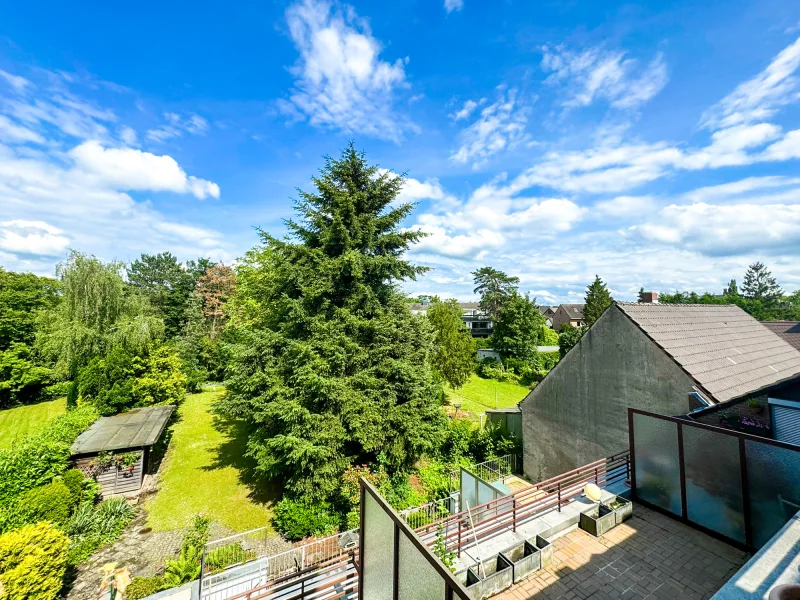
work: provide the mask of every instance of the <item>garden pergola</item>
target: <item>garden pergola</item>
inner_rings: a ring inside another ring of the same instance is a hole
[[[152,446],[159,440],[175,408],[173,405],[134,409],[111,417],[101,417],[75,440],[71,448],[72,456],[76,467],[88,475],[94,478],[101,484],[103,495],[118,494],[137,492],[141,488],[144,474],[147,470]]]

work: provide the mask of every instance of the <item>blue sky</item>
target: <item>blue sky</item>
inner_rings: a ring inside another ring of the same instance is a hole
[[[428,275],[405,286],[409,292],[471,298],[471,271],[487,263],[521,277],[522,287],[544,303],[578,301],[595,273],[601,275],[618,299],[633,299],[639,288],[718,290],[755,260],[765,261],[788,291],[800,287],[800,4],[783,1],[540,2],[459,0],[338,3],[304,0],[266,3],[139,3],[127,9],[114,4],[6,3],[0,10],[0,266],[49,274],[70,247],[108,259],[131,260],[143,252],[172,251],[183,259],[204,255],[231,263],[257,242],[254,226],[281,235],[297,187],[306,188],[326,153],[336,155],[350,139],[381,167],[409,175],[403,197],[420,203],[406,225],[431,234],[409,254],[414,261],[433,267]]]

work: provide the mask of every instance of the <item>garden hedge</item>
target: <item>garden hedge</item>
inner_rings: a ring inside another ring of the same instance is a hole
[[[70,543],[67,535],[47,522],[43,522],[0,535],[0,584],[3,600],[53,600],[60,594],[67,565],[67,549]]]

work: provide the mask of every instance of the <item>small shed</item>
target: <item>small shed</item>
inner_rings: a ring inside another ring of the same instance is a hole
[[[173,405],[135,409],[115,416],[99,418],[94,424],[77,438],[71,447],[72,457],[76,467],[101,484],[103,495],[136,493],[142,487],[143,477],[148,468],[151,448],[160,438],[175,408]]]

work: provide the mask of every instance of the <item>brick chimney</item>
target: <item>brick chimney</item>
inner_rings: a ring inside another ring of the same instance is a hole
[[[658,303],[658,292],[648,291],[643,292],[641,302],[644,303],[650,303],[654,304]]]

